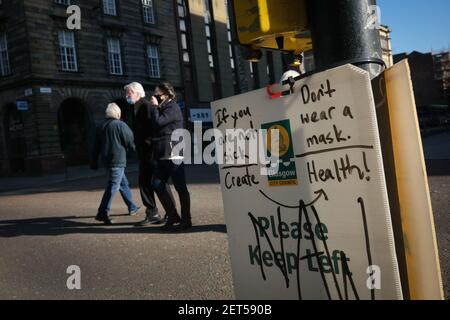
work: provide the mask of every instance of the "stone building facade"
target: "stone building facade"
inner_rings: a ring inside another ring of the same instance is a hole
[[[221,0],[177,0],[177,10],[180,39],[180,53],[185,93],[185,102],[188,108],[209,108],[211,101],[260,88],[279,81],[286,67],[282,53],[263,50],[262,60],[253,63],[243,59],[240,48],[236,43],[233,33],[233,18],[229,13],[231,9],[227,1]]]
[[[238,47],[232,43],[226,1],[222,0],[2,0],[0,6],[0,176],[20,174],[44,174],[63,171],[66,166],[84,165],[88,163],[89,150],[95,128],[103,119],[106,105],[114,100],[122,107],[124,120],[131,123],[134,114],[131,108],[123,99],[123,86],[133,81],[141,82],[150,96],[155,85],[163,80],[170,81],[176,88],[188,126],[192,109],[209,109],[211,101],[261,87],[278,80],[283,71],[282,54],[266,52],[260,62],[252,64],[242,59]],[[77,5],[81,10],[81,30],[69,30],[66,23],[71,14],[66,12],[69,5]]]

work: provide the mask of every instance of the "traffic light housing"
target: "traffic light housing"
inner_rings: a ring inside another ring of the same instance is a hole
[[[241,45],[257,50],[262,48],[279,50],[293,53],[298,56],[301,53],[312,49],[312,42],[308,24],[306,8],[306,0],[233,0],[233,11],[235,19],[237,39]]]

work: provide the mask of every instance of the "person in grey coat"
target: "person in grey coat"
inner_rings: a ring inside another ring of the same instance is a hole
[[[127,178],[125,174],[125,169],[127,165],[127,150],[135,150],[134,139],[133,133],[126,123],[120,120],[121,116],[121,110],[117,104],[111,102],[106,109],[106,121],[98,128],[94,145],[91,167],[94,171],[98,169],[98,159],[100,154],[108,173],[108,182],[97,213],[96,220],[104,223],[108,225],[114,223],[109,215],[113,198],[115,194],[119,191],[127,207],[130,215],[135,215],[140,208],[133,202],[132,196]]]

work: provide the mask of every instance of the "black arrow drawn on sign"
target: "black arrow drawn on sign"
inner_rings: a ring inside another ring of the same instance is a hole
[[[328,202],[328,196],[324,190],[322,189],[321,189],[313,193],[318,195],[315,200],[314,199],[311,203],[303,205],[306,207],[309,207],[313,205],[323,196],[326,202],[327,200]],[[292,206],[283,204],[271,198],[267,195],[261,190],[258,191],[265,197],[265,198],[274,203],[282,207],[292,209],[298,209],[302,207],[298,205],[296,206]]]

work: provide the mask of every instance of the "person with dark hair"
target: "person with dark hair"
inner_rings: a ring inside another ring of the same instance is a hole
[[[136,149],[139,160],[139,185],[142,201],[146,208],[146,215],[145,219],[137,224],[138,227],[164,223],[167,215],[163,219],[159,214],[155,199],[154,191],[152,185],[152,181],[156,162],[153,155],[151,145],[151,140],[153,132],[153,125],[151,119],[151,111],[152,107],[149,101],[145,99],[146,94],[142,85],[138,82],[134,82],[124,86],[125,95],[128,103],[134,106],[135,117],[133,123],[133,128],[135,139]],[[166,192],[173,198],[170,188]]]
[[[172,85],[167,82],[163,82],[156,87],[151,102],[153,106],[151,113],[152,121],[155,128],[154,138],[152,140],[153,151],[157,163],[152,185],[168,215],[168,219],[163,229],[169,231],[182,231],[192,227],[190,207],[190,195],[187,188],[184,167],[184,163],[177,164],[173,161],[177,158],[172,154],[173,144],[171,138],[172,134],[175,130],[183,128],[183,116],[180,108],[176,102],[176,94]],[[181,207],[181,219],[178,213],[173,198],[167,193],[167,182],[170,177],[179,196]]]

